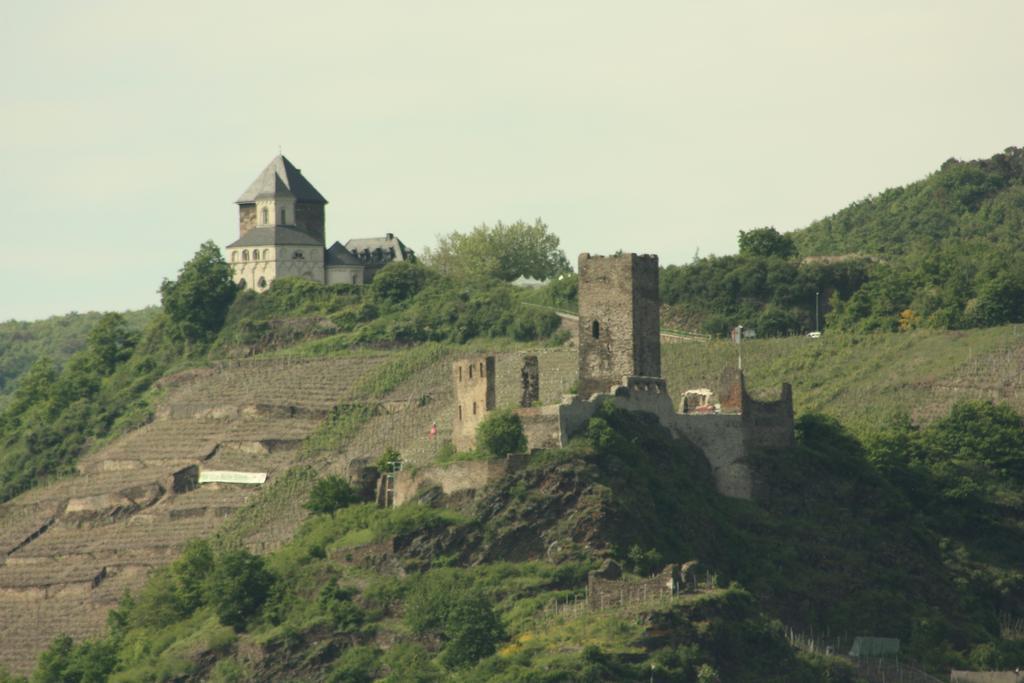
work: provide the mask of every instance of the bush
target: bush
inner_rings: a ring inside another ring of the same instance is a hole
[[[524,432],[522,422],[516,413],[508,409],[491,411],[479,424],[476,431],[476,441],[477,449],[485,453],[498,457],[511,453],[524,451],[527,447],[527,442]]]
[[[337,475],[330,475],[315,482],[304,508],[315,514],[330,514],[355,502],[357,498],[347,480]]]
[[[208,584],[208,601],[214,608],[221,623],[233,627],[238,631],[244,630],[247,621],[257,614],[265,601],[274,582],[273,577],[266,568],[263,559],[245,550],[229,551],[218,558]]]
[[[427,281],[429,272],[423,265],[413,262],[404,261],[389,263],[374,275],[371,285],[374,294],[381,299],[395,303],[410,299],[423,289]]]
[[[192,259],[185,264],[179,272],[178,278],[173,281],[165,279],[160,288],[163,309],[186,338],[193,340],[208,339],[221,329],[228,310],[238,291],[232,280],[231,268],[224,260],[217,245],[210,240],[202,244]]]

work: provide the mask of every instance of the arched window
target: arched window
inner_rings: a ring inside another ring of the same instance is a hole
[[[247,262],[249,259],[249,254],[248,250],[243,250],[242,255],[242,260]]]
[[[594,320],[591,327],[592,336],[595,340],[600,338],[600,326],[598,321]]]
[[[239,288],[244,290],[247,286],[246,280],[245,279],[241,279],[238,283]]]
[[[254,261],[259,261],[260,259],[260,253],[258,249],[254,249],[252,253],[252,257]]]
[[[238,252],[236,251],[232,251],[231,256],[231,261],[233,262],[237,261],[238,256]]]
[[[263,207],[261,212],[262,222],[265,226],[269,221],[269,215],[267,207]]]
[[[263,260],[268,260],[269,256],[269,251],[268,249],[264,249],[263,252]]]
[[[267,282],[265,278],[264,277],[260,277],[257,284],[258,288],[263,289],[267,287]]]

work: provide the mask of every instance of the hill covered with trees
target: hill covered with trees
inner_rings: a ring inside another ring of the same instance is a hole
[[[1024,256],[1024,150],[1012,147],[988,159],[972,161],[947,160],[939,170],[920,181],[868,197],[805,228],[781,235],[769,227],[741,233],[739,255],[698,259],[690,264],[666,267],[663,277],[663,296],[680,324],[718,334],[739,323],[768,336],[803,333],[814,328],[816,294],[820,294],[824,321],[833,328],[862,331],[897,331],[922,327],[964,329],[1024,321]]]

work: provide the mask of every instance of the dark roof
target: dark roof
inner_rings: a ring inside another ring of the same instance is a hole
[[[394,256],[393,260],[400,261],[413,260],[415,256],[413,251],[392,234],[388,233],[385,237],[352,239],[345,243],[345,248],[357,256],[366,250],[372,254],[378,249],[388,255],[393,248]]]
[[[280,226],[266,227],[252,228],[237,240],[225,248],[230,248],[250,246],[283,245],[294,246],[322,246],[321,242],[307,234],[296,229]]]
[[[279,197],[293,197],[298,201],[327,204],[327,200],[304,178],[300,170],[295,167],[289,160],[282,155],[277,155],[235,203],[239,204],[252,203],[260,198]]]
[[[340,243],[336,241],[326,252],[325,257],[325,266],[357,266],[362,265],[362,262]]]

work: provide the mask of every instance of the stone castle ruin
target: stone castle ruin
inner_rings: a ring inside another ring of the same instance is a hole
[[[661,371],[659,273],[657,256],[629,254],[596,257],[586,253],[579,256],[579,297],[578,394],[564,396],[559,404],[536,406],[541,378],[535,357],[526,357],[521,371],[522,397],[516,412],[522,421],[530,450],[564,446],[572,436],[582,430],[604,401],[610,400],[620,409],[652,413],[675,437],[692,442],[704,452],[713,473],[717,490],[723,495],[744,499],[754,498],[755,481],[748,457],[756,450],[787,448],[793,444],[793,414],[791,386],[784,384],[778,401],[758,402],[747,393],[742,370],[726,367],[716,392],[709,389],[687,390],[676,409]],[[475,446],[475,428],[487,413],[495,408],[495,356],[479,356],[456,361],[452,367],[457,405],[453,426],[453,444],[462,451]],[[446,468],[430,468],[417,472],[415,486],[408,474],[395,504],[413,498],[420,486],[437,485],[447,494],[471,486],[479,489],[521,463],[520,457],[483,465],[458,462]]]

